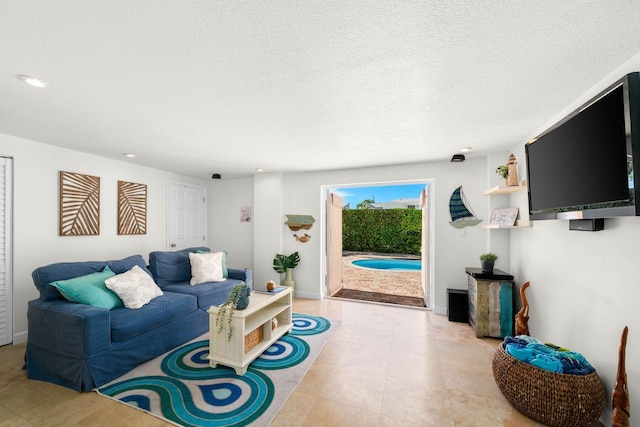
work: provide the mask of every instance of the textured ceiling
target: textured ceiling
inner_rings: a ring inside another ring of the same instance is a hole
[[[640,50],[640,8],[632,1],[515,1],[511,0],[405,1],[275,1],[39,0],[3,0],[0,9],[0,133],[202,178],[217,172],[226,177],[251,176],[259,166],[269,172],[315,171],[447,159],[465,145],[475,148],[471,155],[503,150],[525,141],[532,133]],[[21,83],[16,74],[31,74],[50,82],[47,89],[36,89]],[[136,153],[136,159],[124,159],[122,153]]]

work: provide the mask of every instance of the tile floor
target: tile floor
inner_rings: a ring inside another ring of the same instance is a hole
[[[341,324],[327,345],[275,420],[272,426],[475,426],[540,426],[511,407],[497,387],[493,379],[491,364],[494,351],[501,339],[478,339],[467,324],[449,322],[445,316],[438,316],[427,310],[329,299],[320,301],[312,300],[295,300],[295,311],[340,320]]]
[[[318,300],[295,299],[294,312],[323,316],[341,322],[330,340],[272,424],[276,427],[283,426],[474,426],[540,426],[513,409],[501,394],[493,380],[491,362],[494,350],[501,340],[488,338],[477,339],[468,325],[451,322],[426,310],[332,299]],[[26,379],[26,373],[21,370],[24,344],[0,347],[0,426],[169,426],[161,420],[92,393],[80,393],[50,384]]]

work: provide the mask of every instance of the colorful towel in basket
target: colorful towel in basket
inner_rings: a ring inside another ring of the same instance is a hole
[[[505,351],[510,355],[522,361],[545,370],[553,372],[580,375],[586,375],[596,371],[589,362],[579,353],[568,350],[557,346],[553,344],[545,344],[534,338],[524,335],[513,337],[505,337],[504,342]]]

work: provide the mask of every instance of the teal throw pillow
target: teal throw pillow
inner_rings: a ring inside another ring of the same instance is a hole
[[[224,279],[229,277],[226,262],[227,251],[222,251],[222,271]],[[197,250],[196,253],[201,254],[212,253],[211,251]]]
[[[80,303],[100,308],[111,309],[117,307],[121,307],[123,304],[120,298],[112,291],[105,286],[105,280],[116,275],[107,265],[102,271],[70,279],[53,282],[49,285],[56,287],[65,299],[71,302]]]

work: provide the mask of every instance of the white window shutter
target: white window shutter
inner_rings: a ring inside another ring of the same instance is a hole
[[[12,223],[12,159],[0,157],[0,345],[4,345],[12,343],[12,267],[11,255],[12,245],[11,239]]]

